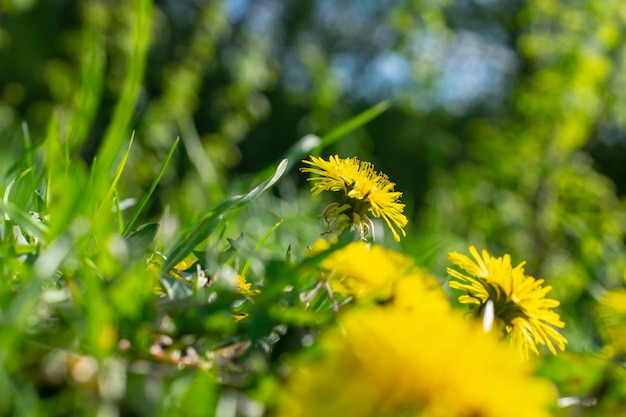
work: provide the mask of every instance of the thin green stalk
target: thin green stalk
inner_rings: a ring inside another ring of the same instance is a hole
[[[280,219],[277,223],[275,223],[271,229],[265,234],[257,244],[254,249],[255,251],[259,250],[262,246],[267,240],[278,228],[283,223],[284,219]],[[245,277],[248,272],[251,262],[250,257],[246,262],[241,271],[240,275]]]
[[[122,235],[126,236],[132,229],[136,221],[151,197],[165,172],[168,165],[173,156],[179,142],[181,138],[176,138],[175,142],[170,149],[168,154],[157,175],[151,184],[147,191],[138,204],[135,209],[131,217],[126,225],[123,230]]]
[[[86,138],[98,110],[104,81],[106,62],[106,48],[105,44],[106,20],[95,18],[101,13],[94,13],[90,14],[91,8],[99,6],[87,2],[84,6],[84,27],[82,33],[82,41],[80,65],[80,82],[74,97],[74,103],[70,123],[71,129],[68,133],[68,139],[66,143],[66,156],[69,162],[71,153],[79,150]]]
[[[25,155],[27,167],[34,167],[34,160],[32,150],[32,140],[28,126],[25,120],[22,123],[22,130],[23,134],[24,146],[26,154]]]
[[[126,138],[128,137],[130,122],[132,118],[143,80],[147,58],[147,54],[150,42],[150,36],[153,6],[151,0],[138,0],[127,3],[131,9],[132,27],[130,38],[131,47],[128,57],[128,64],[119,99],[116,105],[112,119],[107,129],[101,146],[97,154],[98,165],[95,174],[94,193],[99,195],[110,181],[110,173]]]
[[[120,178],[126,164],[132,145],[134,141],[134,133],[133,131],[128,145],[117,168],[113,179],[107,193],[105,197],[102,201],[96,213],[97,218],[103,209],[103,208],[108,207],[108,203],[111,199],[116,191],[117,184]]]
[[[114,197],[114,202],[117,215],[118,225],[118,232],[123,235],[123,219],[119,196],[117,189],[115,189],[113,199]]]

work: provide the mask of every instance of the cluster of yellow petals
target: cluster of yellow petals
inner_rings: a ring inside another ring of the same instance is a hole
[[[322,272],[320,279],[327,282],[330,286],[333,292],[344,297],[354,297],[358,302],[369,301],[386,301],[393,299],[395,303],[409,304],[416,301],[414,294],[426,290],[438,294],[441,304],[449,305],[446,296],[437,279],[430,275],[426,270],[415,266],[414,259],[398,252],[373,244],[363,241],[355,241],[340,249],[333,252],[323,259],[320,265]],[[330,248],[330,242],[319,238],[311,247],[312,254],[319,253]]]
[[[246,278],[241,275],[237,275],[236,278],[235,283],[237,291],[242,295],[249,297],[259,294],[261,290],[255,289],[251,289],[251,284],[247,282]]]
[[[609,357],[621,355],[626,355],[626,289],[621,288],[609,291],[604,294],[597,309],[597,317],[600,323],[600,328],[601,336],[605,339],[606,343],[603,349],[603,353]]]
[[[447,255],[450,262],[465,272],[460,272],[452,268],[447,269],[448,274],[457,279],[449,282],[451,288],[463,290],[467,293],[459,298],[460,303],[475,304],[477,313],[482,314],[488,300],[493,303],[495,317],[499,322],[504,333],[509,336],[512,344],[519,348],[525,357],[529,351],[539,354],[538,345],[545,345],[553,354],[557,353],[556,348],[564,351],[567,340],[554,327],[563,329],[564,325],[557,313],[551,309],[559,306],[559,301],[545,297],[552,287],[543,285],[545,280],[525,275],[523,262],[513,268],[509,254],[502,257],[493,257],[484,249],[481,255],[473,246],[469,248],[473,258],[455,251]]]
[[[322,276],[335,293],[355,298],[357,302],[340,312],[336,326],[323,332],[318,341],[319,352],[314,359],[306,355],[292,363],[292,371],[281,394],[282,398],[277,413],[279,417],[347,416],[494,417],[547,417],[550,404],[554,404],[556,395],[551,384],[534,376],[531,362],[525,361],[508,343],[504,343],[493,332],[485,333],[477,322],[454,310],[437,280],[415,265],[413,259],[400,253],[358,240],[332,252],[321,261]],[[490,261],[474,263],[460,256],[456,260],[474,274],[485,277],[495,272]],[[318,253],[330,248],[330,242],[319,239],[311,250]],[[500,265],[501,274],[507,269]]]
[[[383,218],[391,231],[395,240],[399,242],[400,238],[398,231],[405,237],[404,227],[408,224],[407,218],[402,214],[405,206],[398,201],[403,193],[394,191],[395,184],[389,180],[386,175],[375,171],[372,163],[360,161],[356,158],[340,158],[336,155],[329,157],[328,161],[318,157],[312,156],[303,163],[310,165],[300,170],[316,175],[308,179],[315,183],[311,190],[312,194],[316,195],[324,191],[343,192],[344,198],[329,205],[323,215],[328,225],[328,232],[338,234],[346,227],[353,226],[360,238],[364,238],[372,230],[372,223],[368,213],[377,218]]]
[[[356,241],[343,248],[332,253],[322,261],[320,265],[325,272],[324,279],[328,281],[334,291],[344,296],[353,296],[358,299],[385,299],[389,297],[396,278],[401,276],[413,266],[413,260],[397,252],[389,250],[381,246],[369,244],[363,241]]]
[[[394,304],[353,309],[340,316],[338,326],[324,334],[320,341],[322,357],[312,362],[296,363],[286,388],[287,395],[278,415],[283,417],[352,416],[368,417],[407,416],[436,417],[548,417],[548,405],[555,401],[555,393],[548,382],[534,378],[529,363],[510,352],[510,348],[491,334],[485,334],[475,322],[466,320],[454,311],[433,311],[430,307],[439,303],[427,292],[422,291],[413,295],[425,303],[410,303],[410,307]]]

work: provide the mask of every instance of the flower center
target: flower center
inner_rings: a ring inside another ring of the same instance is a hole
[[[492,283],[488,283],[482,282],[489,295],[489,297],[481,303],[476,312],[480,316],[484,315],[484,311],[487,301],[490,300],[494,303],[494,315],[501,320],[507,325],[511,325],[515,318],[527,318],[527,315],[523,307],[516,303],[514,299],[507,294],[498,284]]]
[[[372,227],[371,219],[367,216],[367,212],[371,207],[370,201],[354,198],[344,195],[340,201],[335,203],[331,203],[325,210],[321,217],[327,222],[327,233],[340,234],[346,227],[353,226],[360,239],[364,239],[369,234]]]

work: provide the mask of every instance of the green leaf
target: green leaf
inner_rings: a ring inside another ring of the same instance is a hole
[[[5,217],[9,219],[15,224],[19,226],[33,237],[44,239],[48,233],[48,228],[42,223],[32,218],[29,213],[8,201],[0,201],[0,210],[5,213]]]
[[[230,246],[226,249],[222,251],[217,251],[217,249],[209,250],[206,251],[202,250],[194,250],[193,253],[198,259],[201,264],[205,264],[209,261],[215,260],[216,264],[221,265],[225,264],[237,251],[238,244],[243,241],[245,235],[241,234],[235,239],[226,238]],[[222,240],[221,236],[218,240]]]
[[[195,247],[211,235],[226,213],[233,209],[240,208],[251,202],[274,185],[280,179],[287,169],[288,161],[283,159],[278,165],[273,175],[245,195],[234,196],[225,200],[209,213],[187,237],[181,239],[167,256],[164,266],[165,271],[169,270],[195,249]]]
[[[134,230],[127,236],[124,237],[128,247],[131,260],[144,255],[153,241],[158,231],[159,227],[159,223],[149,223],[141,226]]]
[[[262,246],[267,240],[278,228],[283,223],[284,219],[280,219],[261,239],[257,244],[254,249],[256,251],[262,247]],[[241,271],[241,275],[245,277],[247,274],[250,267],[251,261],[250,257],[246,262]]]
[[[23,178],[29,173],[32,171],[32,167],[28,167],[28,168],[21,172],[17,177],[10,181],[10,182],[7,186],[4,193],[3,200],[5,203],[9,202],[9,198],[10,192],[14,184],[21,180]]]

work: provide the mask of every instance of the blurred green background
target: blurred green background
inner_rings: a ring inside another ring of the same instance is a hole
[[[132,1],[1,0],[0,13],[0,175],[7,175],[24,153],[24,129],[28,130],[34,144],[43,142],[54,114],[62,137],[72,137],[70,152],[90,164],[103,142],[120,97],[127,97],[125,137],[136,136],[119,194],[138,199],[152,181],[177,136],[182,141],[142,221],[157,221],[164,211],[176,213],[185,227],[252,175],[275,162],[292,145],[307,133],[321,135],[385,99],[393,100],[389,110],[323,151],[374,162],[402,191],[410,226],[402,247],[445,280],[445,253],[450,250],[466,251],[467,244],[488,248],[492,254],[511,253],[514,263],[527,260],[527,273],[544,278],[554,287],[551,296],[562,301],[561,311],[572,350],[596,350],[600,347],[590,310],[606,289],[623,286],[626,267],[624,194],[626,190],[626,3],[620,0],[433,0],[413,1],[343,0],[287,0],[157,1],[143,21]],[[298,217],[318,214],[324,206],[303,209],[297,197],[306,191],[305,176],[292,169],[273,194],[251,209],[253,218],[239,228],[254,231],[254,222],[264,224],[258,238],[280,217],[287,218],[282,239],[293,244],[317,233],[313,229],[299,230]],[[129,72],[143,78],[140,90],[129,93],[124,83]],[[137,56],[138,34],[143,31],[150,36],[144,56]]]

